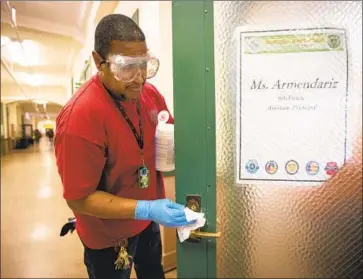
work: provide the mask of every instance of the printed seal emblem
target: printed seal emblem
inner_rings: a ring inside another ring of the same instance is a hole
[[[272,160],[270,161],[268,161],[265,166],[265,170],[268,174],[272,174],[271,175],[276,173],[278,169],[278,163]]]
[[[255,160],[251,160],[247,161],[247,162],[245,166],[246,171],[252,174],[256,173],[259,169],[259,166],[257,161]]]
[[[328,162],[324,169],[326,172],[326,174],[331,176],[335,175],[338,171],[338,167],[336,162]]]
[[[315,161],[309,161],[306,165],[306,172],[310,175],[316,175],[319,171],[320,168],[318,163]]]
[[[329,35],[327,40],[327,44],[328,44],[330,48],[335,49],[339,47],[341,43],[340,38],[338,35]]]
[[[293,175],[297,173],[299,169],[299,164],[294,160],[290,160],[286,163],[285,168],[286,172],[291,175]]]

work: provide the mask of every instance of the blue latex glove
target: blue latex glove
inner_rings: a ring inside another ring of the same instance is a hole
[[[169,227],[177,227],[195,223],[195,221],[187,222],[186,217],[184,211],[184,206],[171,201],[167,199],[158,199],[160,200],[148,201],[138,201],[135,211],[135,220],[149,220],[164,226]]]

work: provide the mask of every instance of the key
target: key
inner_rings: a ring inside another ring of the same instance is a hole
[[[128,255],[127,248],[127,240],[121,240],[119,244],[116,248],[119,249],[117,258],[115,262],[114,262],[116,271],[117,270],[122,270],[120,269],[126,270],[130,268],[131,267],[130,262],[130,260],[132,257]]]

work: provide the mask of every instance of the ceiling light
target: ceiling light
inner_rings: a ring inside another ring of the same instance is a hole
[[[9,43],[10,42],[11,42],[10,38],[6,36],[1,36],[1,47],[2,47]]]
[[[1,43],[3,47],[3,39],[6,44],[7,42],[6,48],[2,49],[2,56],[6,57],[9,62],[13,63],[18,64],[22,66],[30,66],[37,65],[41,64],[41,53],[40,49],[39,44],[31,40],[24,40],[20,43],[19,41],[12,41],[9,39],[3,38]]]
[[[12,22],[15,28],[17,27],[16,20],[16,9],[13,7],[12,6],[11,12]]]
[[[30,74],[23,72],[16,72],[15,75],[20,82],[36,87],[42,85],[44,82],[44,77],[41,75],[34,74]]]
[[[30,79],[29,80],[29,84],[34,87],[40,86],[41,84],[41,78],[39,76],[31,75],[34,76]]]

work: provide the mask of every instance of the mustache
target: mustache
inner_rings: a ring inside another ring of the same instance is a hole
[[[143,83],[139,84],[140,83],[133,83],[127,84],[126,83],[125,88],[134,87],[134,88],[138,87],[142,87],[146,84],[146,80],[144,80]]]
[[[140,84],[142,85],[130,85],[124,87],[127,89],[142,89],[144,86],[144,84]]]

